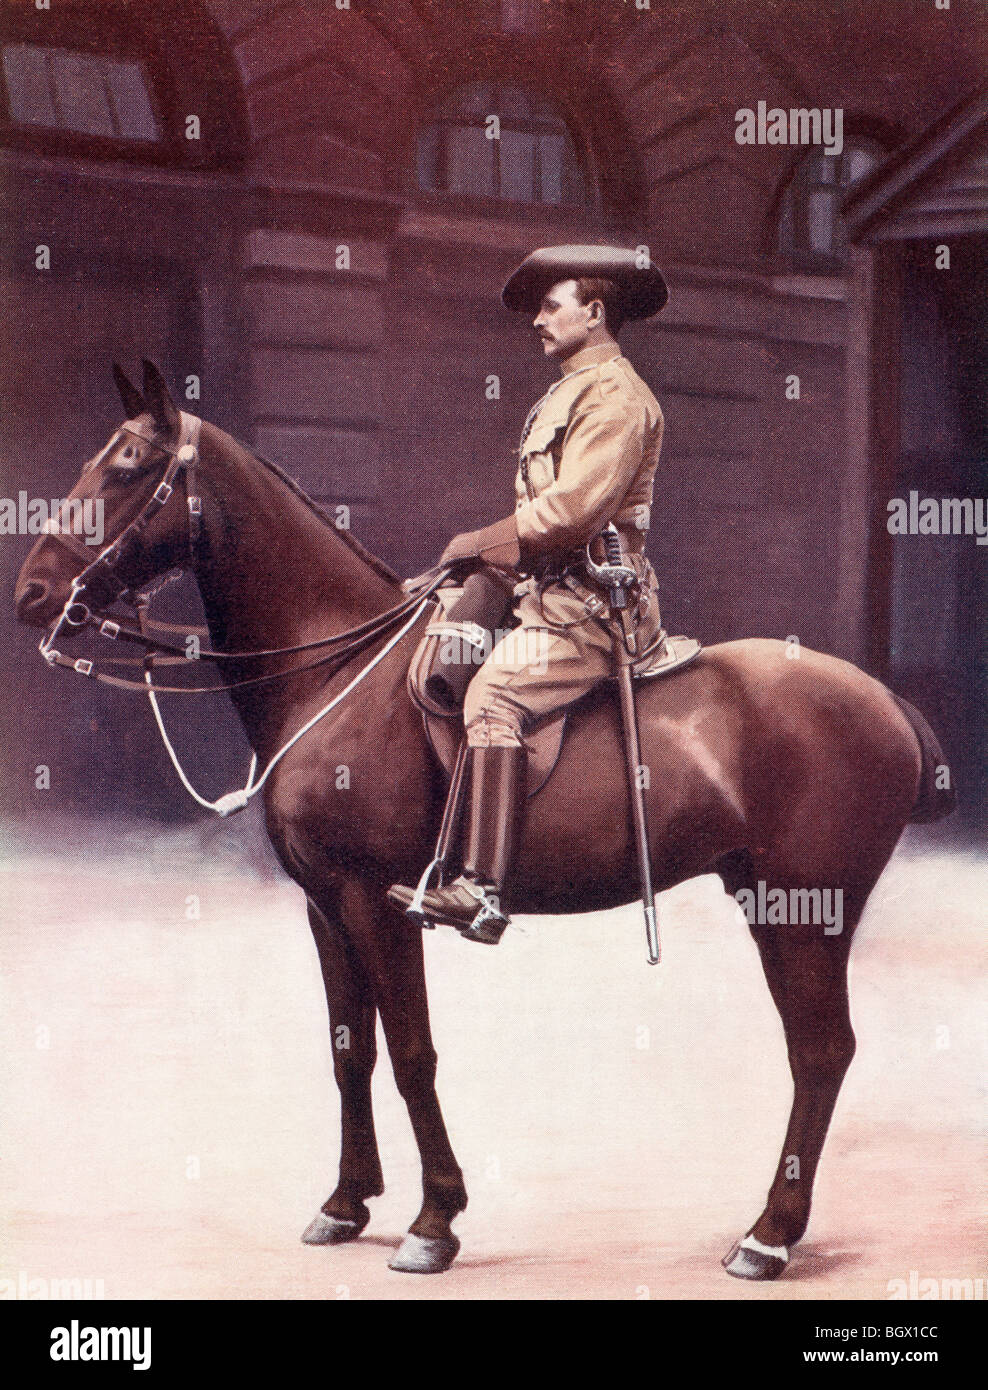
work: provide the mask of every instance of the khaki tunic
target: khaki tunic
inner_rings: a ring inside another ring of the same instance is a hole
[[[516,480],[516,518],[525,569],[536,572],[516,586],[514,611],[521,625],[497,643],[469,686],[463,711],[471,746],[517,745],[530,722],[579,698],[614,669],[605,593],[580,574],[554,579],[553,574],[583,553],[585,545],[613,520],[622,534],[622,545],[641,578],[641,600],[634,616],[640,651],[658,635],[660,622],[656,578],[644,553],[664,421],[657,401],[629,363],[612,344],[582,350],[563,365],[563,376],[531,411],[522,436]]]

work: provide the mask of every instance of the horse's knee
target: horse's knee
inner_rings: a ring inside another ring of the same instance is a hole
[[[373,1072],[377,1055],[357,1057],[347,1054],[343,1051],[334,1049],[333,1064],[335,1081],[341,1093],[356,1096],[370,1094]]]
[[[407,1101],[428,1092],[434,1090],[437,1067],[437,1055],[434,1048],[417,1048],[404,1055],[396,1056],[392,1053],[392,1067],[397,1088],[403,1099]]]
[[[856,1051],[856,1039],[851,1027],[848,1023],[837,1030],[832,1028],[803,1039],[790,1050],[790,1063],[794,1079],[805,1083],[823,1085],[840,1083],[850,1066]]]

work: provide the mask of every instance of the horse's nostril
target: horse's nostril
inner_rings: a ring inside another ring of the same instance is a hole
[[[15,598],[15,608],[19,618],[27,618],[31,613],[39,608],[48,600],[50,593],[50,588],[47,583],[37,580],[33,580],[28,582],[22,590]]]

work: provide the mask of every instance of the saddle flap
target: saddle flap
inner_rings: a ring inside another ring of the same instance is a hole
[[[651,679],[669,674],[686,666],[694,661],[702,649],[701,644],[697,639],[681,635],[673,636],[663,635],[662,640],[656,645],[655,650],[633,666],[632,671],[635,679]]]
[[[568,710],[562,709],[551,715],[525,736],[525,745],[528,752],[527,799],[534,797],[548,781],[558,761],[562,747]],[[463,730],[462,719],[453,720],[447,717],[435,716],[423,711],[423,719],[428,740],[447,777],[451,777]]]
[[[559,760],[565,735],[569,706],[552,713],[524,736],[528,753],[528,799],[534,797],[548,782]],[[643,680],[666,676],[691,664],[702,651],[701,643],[694,638],[683,636],[666,637],[646,659],[634,667],[634,678]],[[438,714],[423,706],[423,719],[428,740],[447,777],[451,777],[463,730],[461,713],[443,708]]]

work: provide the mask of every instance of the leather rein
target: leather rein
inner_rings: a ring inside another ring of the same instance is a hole
[[[173,571],[153,587],[134,593],[120,577],[117,569],[151,522],[171,498],[180,476],[185,488],[188,519],[188,569],[195,575],[202,529],[202,501],[195,482],[201,420],[182,411],[179,448],[173,449],[125,425],[112,437],[103,452],[107,452],[120,433],[130,434],[168,458],[162,479],[133,520],[124,527],[119,536],[75,576],[68,599],[38,648],[48,666],[61,666],[114,687],[134,690],[147,695],[163,744],[185,790],[202,807],[224,817],[244,809],[261,790],[282,759],[318,722],[336,708],[392,651],[431,605],[433,593],[449,571],[441,566],[407,585],[408,598],[393,608],[339,634],[288,647],[237,652],[198,650],[195,658],[178,645],[149,636],[149,626],[181,631],[175,624],[152,624],[146,612],[153,594],[184,570]],[[332,664],[336,675],[353,657],[386,636],[385,644],[347,683],[281,745],[258,777],[258,757],[254,751],[245,785],[212,801],[201,795],[188,778],[170,739],[156,698],[158,693],[192,694],[228,691],[281,679]],[[167,661],[201,659],[219,662],[288,656],[310,651],[320,652],[311,661],[278,672],[211,686],[163,686],[152,683],[156,655]],[[82,631],[93,626],[102,636],[144,646],[144,682],[133,681],[99,672],[92,660],[66,657],[53,646],[63,627]],[[100,601],[92,602],[92,591],[107,594],[109,603],[123,602],[137,613],[138,628],[109,617]],[[57,517],[46,523],[45,532],[88,561],[84,544],[61,529]]]

